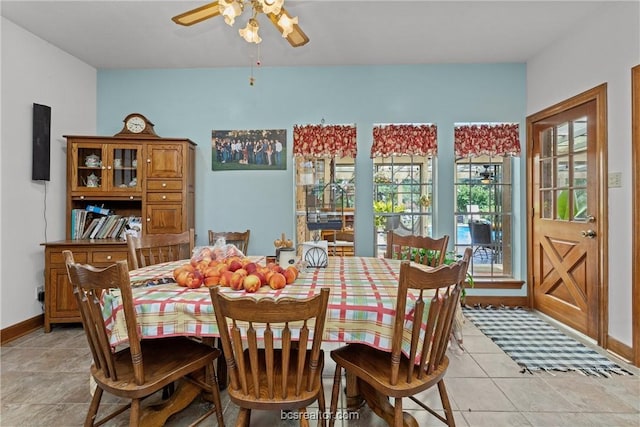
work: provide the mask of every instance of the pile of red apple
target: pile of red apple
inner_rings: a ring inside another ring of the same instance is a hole
[[[223,259],[214,259],[208,248],[204,248],[197,256],[192,257],[190,261],[174,269],[173,276],[178,285],[191,288],[198,288],[203,285],[208,287],[217,286],[226,286],[236,290],[244,290],[248,292],[256,292],[262,285],[268,285],[273,289],[280,289],[295,281],[298,276],[298,269],[294,266],[290,266],[284,269],[277,264],[272,262],[265,266],[255,262],[246,257],[234,256]]]

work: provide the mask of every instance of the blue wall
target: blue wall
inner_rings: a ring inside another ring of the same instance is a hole
[[[246,171],[212,172],[211,167],[211,131],[231,129],[286,129],[289,149],[292,143],[292,133],[294,124],[318,124],[323,118],[327,124],[356,124],[358,133],[358,155],[356,161],[356,245],[358,254],[368,256],[374,253],[372,198],[372,163],[369,157],[372,127],[378,123],[435,123],[438,127],[438,144],[435,234],[453,234],[453,127],[455,122],[520,122],[523,149],[526,100],[526,64],[439,64],[435,65],[265,68],[254,68],[255,86],[249,86],[250,68],[138,70],[99,70],[98,75],[98,134],[113,135],[121,129],[123,117],[132,112],[143,113],[154,123],[156,132],[162,137],[186,137],[197,143],[196,222],[197,244],[205,244],[207,229],[252,229],[249,254],[270,254],[274,252],[272,242],[283,232],[294,237],[294,183],[292,161],[289,157],[286,171]],[[515,191],[516,212],[524,207],[524,187],[522,183]],[[524,177],[524,158],[517,162],[515,178]],[[520,234],[524,237],[524,221],[516,218]],[[513,259],[525,259],[518,244]],[[524,271],[525,264],[515,267],[516,278]]]

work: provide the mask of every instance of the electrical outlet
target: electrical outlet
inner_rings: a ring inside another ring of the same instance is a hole
[[[40,286],[36,287],[36,300],[40,302],[44,302],[44,286]]]

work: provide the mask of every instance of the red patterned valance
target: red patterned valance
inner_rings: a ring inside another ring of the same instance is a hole
[[[295,125],[293,135],[293,156],[304,156],[321,157],[325,156],[338,157],[356,157],[357,150],[356,133],[356,127],[352,125]]]
[[[387,125],[374,126],[373,131],[373,142],[371,150],[371,158],[378,157],[384,157],[394,155],[408,155],[433,156],[437,154],[437,126],[430,124],[415,125],[407,124],[391,124]]]
[[[519,156],[521,150],[519,138],[519,128],[518,124],[481,124],[477,125],[466,125],[456,126],[454,132],[454,139],[455,155],[460,158],[483,155],[496,156]]]

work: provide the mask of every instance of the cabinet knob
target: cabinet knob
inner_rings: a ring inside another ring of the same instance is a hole
[[[151,163],[151,159],[147,159],[147,163]]]
[[[80,199],[83,200],[85,199],[85,196],[80,196]]]
[[[113,168],[109,165],[108,167],[107,165],[107,169],[110,170]]]
[[[134,199],[134,196],[130,196],[129,199],[132,200]]]
[[[166,200],[167,196],[166,198],[166,195],[163,195],[162,198],[164,200]]]
[[[111,260],[112,258],[111,254],[110,256],[109,254],[106,258],[107,260]]]
[[[167,185],[164,181],[161,186],[162,186],[164,189]]]
[[[152,221],[151,220],[151,218],[149,217],[145,220],[148,222]]]

